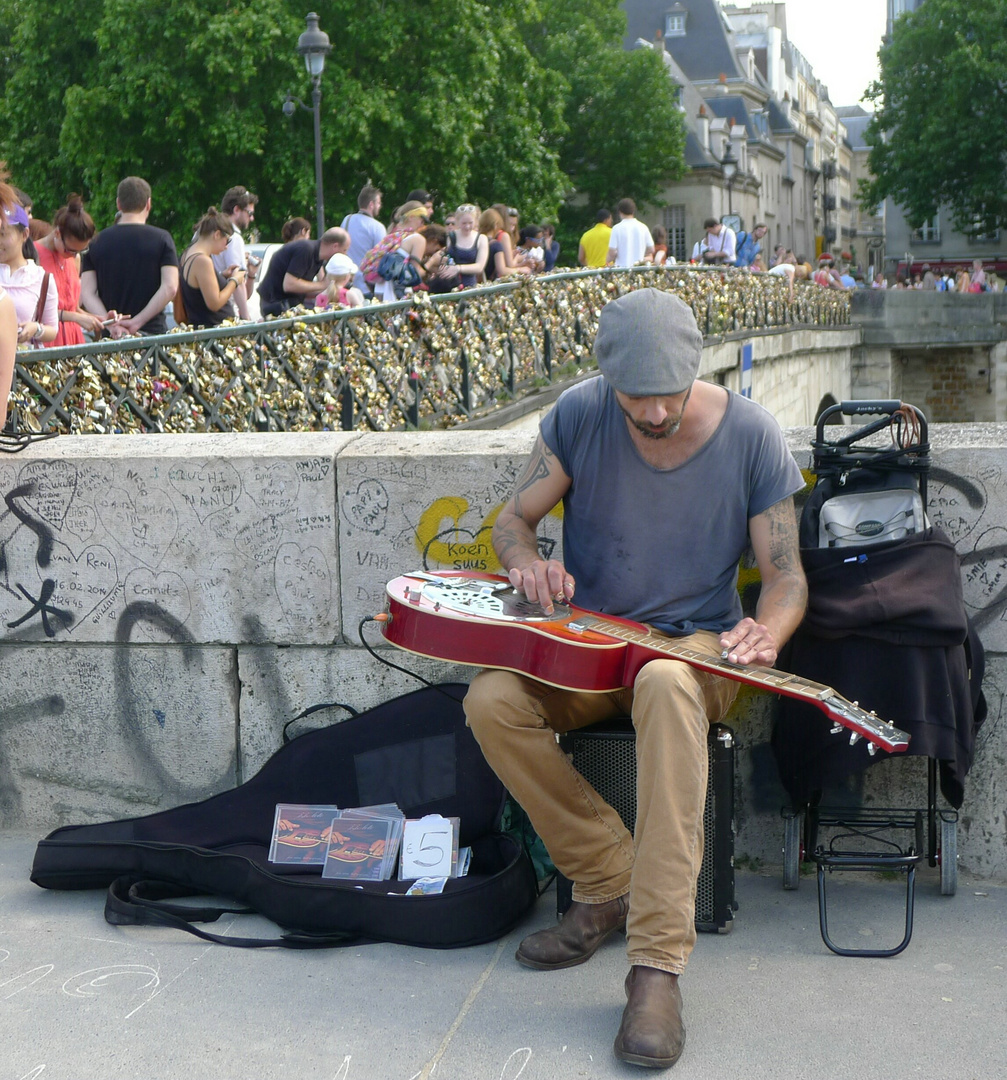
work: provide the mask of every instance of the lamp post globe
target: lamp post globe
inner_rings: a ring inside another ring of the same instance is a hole
[[[314,131],[316,206],[319,239],[325,231],[320,118],[321,80],[326,58],[331,49],[330,38],[319,27],[319,16],[312,11],[306,17],[307,29],[298,37],[297,50],[304,60],[306,68],[313,84],[312,104]],[[290,115],[285,104],[284,109],[285,114]]]
[[[738,168],[738,162],[733,153],[731,145],[728,143],[725,148],[724,155],[720,162],[723,174],[727,184],[729,208],[728,209],[728,215],[733,217],[732,194],[733,184]]]
[[[316,13],[312,12],[306,16],[307,29],[298,37],[297,51],[304,59],[308,73],[314,79],[320,78],[323,72],[326,58],[331,49],[330,39],[319,27],[319,17]]]

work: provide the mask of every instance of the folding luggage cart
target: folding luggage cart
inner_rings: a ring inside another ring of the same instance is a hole
[[[927,756],[927,804],[922,808],[860,806],[850,808],[822,804],[822,789],[813,790],[784,808],[784,889],[797,889],[802,859],[811,858],[817,865],[820,925],[823,941],[832,951],[845,956],[892,956],[902,951],[911,939],[916,867],[925,856],[930,866],[940,866],[941,893],[953,896],[957,886],[957,810],[938,808],[938,759]],[[800,517],[802,559],[809,576],[809,591],[814,589],[812,566],[831,583],[861,580],[863,567],[898,558],[903,544],[920,552],[920,543],[929,537],[927,515],[927,475],[930,465],[927,422],[919,408],[897,401],[847,401],[825,410],[818,419],[813,447],[813,469],[817,480]],[[829,937],[825,878],[833,872],[866,870],[904,873],[906,881],[905,935],[896,947],[883,949],[839,948]],[[841,672],[806,671],[800,664],[801,638],[797,635],[780,663],[797,674],[827,682],[850,698],[869,675],[854,672],[846,683]],[[786,718],[809,720],[809,706],[784,700],[780,703],[774,742],[778,763],[789,751],[780,725]],[[848,755],[850,771],[863,771],[869,761],[862,748],[851,750],[852,745],[819,742],[814,753]],[[879,416],[859,428],[839,427],[837,438],[826,439],[826,424],[838,414],[860,417]],[[950,542],[941,536],[943,564],[958,566]],[[911,716],[884,715],[885,719],[911,730]],[[885,429],[891,429],[892,441],[884,446],[880,436]],[[814,638],[814,646],[821,655],[826,641]],[[875,701],[863,701],[864,707],[875,708]]]

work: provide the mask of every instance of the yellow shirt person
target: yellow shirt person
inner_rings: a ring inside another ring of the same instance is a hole
[[[608,210],[599,210],[597,215],[596,224],[581,236],[579,245],[578,258],[580,265],[590,268],[605,267],[607,260],[609,243],[612,230],[612,216]]]

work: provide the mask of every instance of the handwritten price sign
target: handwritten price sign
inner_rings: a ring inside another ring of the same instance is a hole
[[[437,815],[428,815],[420,819],[411,819],[406,821],[403,835],[400,880],[412,880],[422,877],[453,877],[456,860],[458,828],[457,820]]]

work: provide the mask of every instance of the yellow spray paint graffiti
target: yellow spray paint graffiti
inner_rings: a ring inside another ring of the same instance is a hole
[[[500,503],[491,509],[476,528],[461,525],[473,506],[464,496],[443,496],[436,499],[422,513],[416,531],[416,545],[424,561],[424,565],[450,567],[455,569],[499,572],[501,567],[492,546],[491,538],[492,528],[505,503]],[[551,511],[549,516],[562,520],[562,507],[558,506]]]
[[[461,525],[471,505],[468,499],[460,496],[445,496],[437,499],[422,513],[416,532],[416,542],[425,564],[447,566],[457,569],[499,571],[500,564],[492,547],[491,538],[492,527],[502,507],[502,503],[493,508],[475,530]]]

